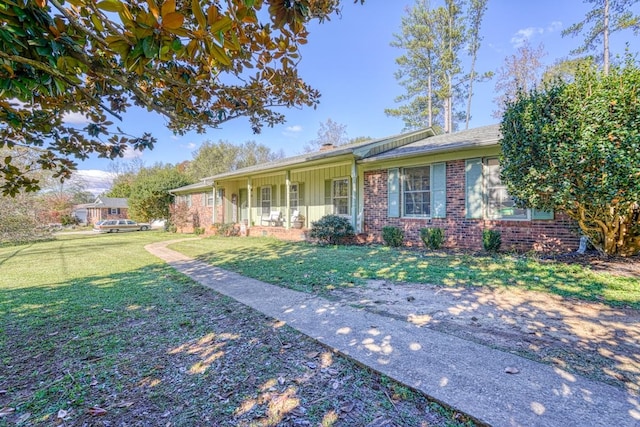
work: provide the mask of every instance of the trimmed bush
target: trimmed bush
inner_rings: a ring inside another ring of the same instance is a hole
[[[429,249],[437,250],[437,249],[441,248],[444,243],[444,230],[441,228],[420,228],[420,236],[425,246]]]
[[[309,236],[314,239],[316,239],[320,242],[330,244],[338,244],[346,238],[354,236],[354,230],[349,219],[338,215],[331,214],[323,217],[317,221],[312,221]]]
[[[194,230],[194,234],[196,235],[200,235],[204,234],[205,230],[204,227],[195,227]]]
[[[501,234],[498,230],[493,230],[485,229],[482,236],[483,244],[484,249],[488,252],[492,252],[494,253],[499,251],[502,243],[501,238]]]
[[[394,247],[398,247],[402,246],[404,239],[404,231],[398,227],[390,226],[384,226],[382,229],[382,238],[384,242],[387,246]]]

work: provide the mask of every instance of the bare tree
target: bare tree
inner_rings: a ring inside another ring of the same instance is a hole
[[[321,121],[317,134],[317,138],[311,141],[304,146],[304,152],[311,152],[319,150],[324,145],[330,145],[335,147],[349,143],[348,135],[346,130],[347,126],[334,121],[330,117],[323,124]]]
[[[516,54],[506,57],[505,62],[496,72],[496,77],[495,92],[497,95],[494,99],[497,108],[493,113],[493,117],[497,118],[501,118],[507,101],[515,100],[518,93],[527,93],[537,85],[540,80],[543,67],[542,59],[546,54],[544,47],[541,43],[537,48],[533,48],[527,40],[522,46],[518,48]]]

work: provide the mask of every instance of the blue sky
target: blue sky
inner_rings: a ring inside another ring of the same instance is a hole
[[[413,5],[413,0],[366,0],[364,5],[355,4],[350,0],[343,0],[343,17],[310,26],[309,43],[303,47],[299,73],[306,81],[322,93],[321,102],[316,110],[311,108],[284,110],[288,123],[272,128],[265,128],[260,135],[253,134],[247,121],[242,119],[226,123],[221,129],[211,129],[205,134],[191,134],[176,136],[166,129],[164,117],[141,110],[129,111],[119,126],[130,133],[152,132],[159,140],[154,150],[142,153],[141,158],[146,167],[158,162],[175,163],[192,159],[192,153],[205,141],[227,140],[238,144],[252,139],[276,150],[282,149],[287,156],[300,153],[305,144],[316,137],[320,123],[329,119],[344,124],[349,138],[364,136],[375,138],[401,133],[403,126],[402,119],[385,116],[384,108],[395,107],[394,98],[403,92],[393,76],[397,68],[394,60],[403,53],[390,45],[394,33],[399,33],[401,20],[406,8]],[[579,0],[489,0],[482,28],[483,41],[478,57],[477,71],[494,71],[502,65],[506,57],[513,54],[524,39],[528,39],[534,47],[542,43],[547,54],[543,62],[550,64],[569,54],[570,50],[580,45],[581,37],[561,37],[561,30],[583,19],[590,6]],[[495,80],[476,85],[470,127],[477,127],[497,122],[492,116]],[[101,171],[112,170],[109,160],[92,158],[79,164],[82,176],[90,182],[92,177],[102,177]],[[612,54],[622,53],[626,42],[632,46],[639,40],[629,31],[613,34],[611,38]]]

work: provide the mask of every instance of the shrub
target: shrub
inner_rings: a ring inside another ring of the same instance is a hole
[[[194,230],[194,234],[196,235],[200,235],[204,234],[205,230],[204,227],[195,227]]]
[[[312,222],[309,234],[310,237],[324,243],[333,244],[338,244],[343,239],[355,235],[354,230],[348,218],[343,217],[331,214],[323,217],[317,221]]]
[[[384,226],[382,229],[382,238],[384,242],[387,246],[398,247],[402,246],[404,239],[404,231],[398,227],[390,226]]]
[[[489,252],[498,252],[502,243],[501,239],[501,235],[499,231],[493,230],[485,229],[482,236],[483,244],[484,249]]]
[[[227,237],[238,236],[239,234],[239,227],[236,227],[235,224],[229,223],[218,223],[213,225],[217,228],[217,230],[216,234],[219,236]]]
[[[80,223],[79,219],[75,216],[74,216],[66,214],[61,216],[60,221],[63,226],[77,225]]]
[[[442,247],[444,243],[444,230],[441,228],[420,228],[420,235],[421,239],[426,247],[430,249],[436,250]]]

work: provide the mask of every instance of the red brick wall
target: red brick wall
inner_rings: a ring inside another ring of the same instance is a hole
[[[469,219],[465,218],[465,160],[447,161],[447,195],[446,218],[429,219],[407,218],[387,218],[387,169],[364,172],[364,231],[369,240],[381,242],[382,227],[389,225],[402,228],[405,233],[405,244],[409,246],[421,246],[420,229],[424,227],[438,227],[445,230],[445,246],[452,248],[482,249],[482,231],[486,228],[500,231],[502,238],[502,249],[522,251],[563,251],[574,250],[578,247],[579,239],[576,225],[564,215],[556,212],[555,220],[511,221]]]
[[[189,233],[193,232],[195,227],[203,227],[207,232],[212,224],[213,207],[209,206],[203,206],[203,199],[204,195],[201,193],[195,193],[191,195],[192,204],[189,210],[189,220],[187,224],[179,228],[179,232]]]

